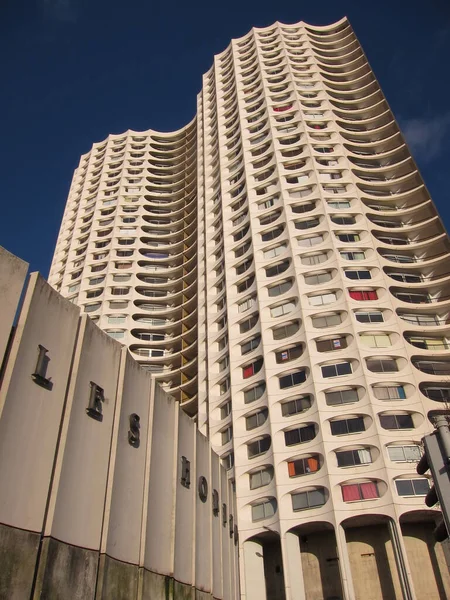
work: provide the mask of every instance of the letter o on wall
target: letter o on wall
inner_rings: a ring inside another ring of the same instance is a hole
[[[208,497],[208,485],[207,480],[204,476],[200,476],[198,480],[198,492],[200,499],[203,503],[205,503]]]

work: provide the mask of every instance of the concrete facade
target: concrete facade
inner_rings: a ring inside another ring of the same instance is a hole
[[[50,283],[123,344],[197,420],[199,431],[207,433],[236,487],[240,557],[241,597],[250,600],[295,600],[393,598],[438,600],[450,596],[450,584],[443,550],[428,534],[439,512],[423,507],[429,481],[415,473],[423,436],[432,430],[433,415],[447,411],[450,398],[449,238],[350,23],[345,19],[327,27],[275,24],[232,41],[203,77],[196,118],[182,130],[168,134],[151,131],[111,135],[82,157],[73,180],[50,273]],[[194,555],[175,556],[175,570],[183,582],[196,560]],[[175,432],[183,449],[193,441],[182,427]],[[183,521],[179,532],[189,536],[192,523]],[[419,583],[415,570],[426,563]],[[213,551],[212,572],[219,567]]]
[[[235,498],[223,466],[193,422],[149,374],[136,363],[126,349],[99,329],[80,309],[52,289],[38,273],[31,274],[18,320],[7,349],[0,392],[0,599],[21,600],[32,598],[115,599],[234,599],[237,593],[237,539],[229,534],[229,521],[235,513]],[[24,277],[23,268],[10,272],[11,256],[0,255],[0,288],[20,289]],[[1,314],[1,331],[11,330],[16,309]],[[212,503],[215,494],[228,511],[225,525]],[[212,569],[212,556],[221,558]],[[39,361],[44,347],[46,360]]]

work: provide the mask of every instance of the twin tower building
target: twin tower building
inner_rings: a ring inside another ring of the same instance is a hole
[[[450,581],[443,547],[435,542],[432,533],[438,513],[424,506],[429,480],[416,474],[416,464],[422,453],[421,438],[432,430],[433,416],[447,413],[450,396],[450,249],[448,236],[357,38],[346,19],[326,27],[275,24],[233,41],[204,76],[195,118],[183,128],[171,133],[130,131],[109,137],[82,156],[73,178],[48,281],[130,352],[197,424],[220,456],[237,493],[241,595],[245,600],[436,599],[450,598]]]

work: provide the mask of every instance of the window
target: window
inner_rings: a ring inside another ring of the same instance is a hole
[[[371,279],[371,272],[368,270],[345,270],[345,273],[346,277],[352,280],[366,280]]]
[[[318,254],[302,255],[301,260],[302,264],[307,266],[309,265],[311,266],[325,262],[328,258],[328,254],[326,253],[316,253]]]
[[[127,295],[129,292],[129,288],[128,288],[115,287],[111,289],[111,294],[114,295]]]
[[[99,302],[91,304],[85,306],[84,308],[84,312],[88,313],[96,311],[99,307],[100,309],[101,303]]]
[[[355,251],[351,252],[347,251],[341,251],[340,254],[341,257],[346,260],[364,260],[365,258],[365,252],[363,251]]]
[[[282,350],[275,352],[276,362],[279,363],[286,362],[297,358],[301,356],[303,352],[303,348],[301,344],[296,344],[298,345]]]
[[[292,285],[292,280],[288,279],[290,280],[283,281],[275,285],[271,286],[267,288],[269,297],[276,297],[285,293],[291,289]]]
[[[334,302],[337,300],[337,296],[336,292],[327,292],[322,294],[311,296],[309,296],[309,302],[311,306],[320,306],[329,304]]]
[[[327,201],[327,205],[331,208],[336,209],[347,209],[351,207],[351,202],[349,201]]]
[[[249,416],[245,418],[246,424],[246,430],[251,430],[256,428],[264,424],[267,419],[268,413],[268,409],[264,409],[254,414]]]
[[[244,391],[244,403],[246,404],[251,403],[261,398],[265,392],[266,386],[265,382],[260,382],[252,387]]]
[[[296,386],[301,384],[306,381],[306,370],[299,370],[284,376],[279,377],[279,383],[280,389],[284,389]]]
[[[248,444],[247,447],[248,458],[252,458],[262,454],[268,451],[271,445],[271,440],[270,436],[266,436],[255,441]]]
[[[325,378],[335,377],[338,376],[347,375],[352,373],[352,367],[351,363],[346,361],[346,362],[337,363],[328,365],[321,366],[322,376]]]
[[[368,311],[364,312],[360,311],[355,313],[355,317],[358,322],[367,323],[379,323],[384,322],[384,318],[382,312],[378,311]]]
[[[337,451],[336,450],[336,454],[338,467],[347,467],[368,464],[372,463],[372,459],[371,454],[369,449],[359,449],[355,450]]]
[[[344,233],[340,234],[336,234],[337,239],[342,242],[347,243],[352,242],[356,242],[360,241],[360,235],[355,233]]]
[[[406,395],[404,387],[401,385],[386,385],[388,386],[381,385],[377,385],[373,387],[373,393],[377,399],[385,400],[406,399]]]
[[[347,341],[345,337],[335,337],[337,338],[332,338],[324,340],[320,340],[316,341],[316,347],[319,352],[325,352],[337,350],[342,349],[347,347]]]
[[[391,346],[390,336],[387,334],[379,334],[373,335],[365,334],[361,334],[360,339],[362,344],[371,348],[382,348]]]
[[[424,478],[418,478],[414,479],[399,479],[395,480],[397,492],[400,496],[426,496],[430,489],[430,485],[428,479]]]
[[[289,301],[285,303],[277,306],[270,309],[271,317],[277,317],[288,314],[294,310],[296,305],[294,301]]]
[[[443,402],[450,402],[450,387],[445,385],[437,386],[424,385],[421,389],[422,393],[428,398],[432,400]]]
[[[364,417],[359,417],[353,417],[346,419],[342,419],[334,420],[330,421],[331,435],[345,435],[365,431]]]
[[[111,337],[115,339],[120,339],[124,337],[125,335],[125,331],[121,330],[109,330],[111,331],[106,330],[106,333]]]
[[[312,317],[312,323],[313,327],[318,328],[325,328],[341,324],[342,320],[341,315],[337,313],[333,313],[328,315]]]
[[[311,407],[312,403],[312,398],[308,395],[288,401],[281,404],[281,410],[283,416],[291,416],[297,414],[303,413]]]
[[[325,490],[324,488],[320,488],[309,491],[292,494],[292,507],[294,511],[297,511],[306,509],[315,508],[324,505],[326,501]]]
[[[420,446],[416,445],[406,445],[402,446],[388,446],[387,451],[390,459],[394,462],[416,462],[420,460],[422,454]]]
[[[369,371],[377,373],[384,373],[397,372],[399,369],[396,360],[391,358],[381,359],[371,358],[366,360],[367,367]]]
[[[284,432],[285,442],[286,446],[290,446],[308,442],[314,439],[316,435],[315,427],[312,423],[311,425],[302,426],[295,429],[292,429]]]
[[[245,379],[250,377],[257,373],[261,370],[263,364],[263,360],[264,359],[260,358],[254,362],[249,365],[242,367],[242,372],[244,380]]]
[[[324,240],[324,236],[322,235],[317,235],[313,236],[298,238],[298,245],[304,247],[308,247],[321,244]]]
[[[251,507],[252,511],[252,520],[253,522],[269,518],[275,514],[276,510],[276,503],[275,498],[261,503],[256,504]]]
[[[367,482],[358,484],[342,485],[341,487],[342,491],[342,495],[344,502],[349,502],[363,500],[374,499],[379,498],[379,494],[378,487],[376,482]]]
[[[263,242],[268,241],[269,241],[278,237],[283,232],[284,228],[284,226],[280,226],[276,228],[268,231],[260,235]]]
[[[349,294],[351,299],[359,301],[364,301],[377,300],[378,298],[377,291],[375,290],[349,290]]]
[[[267,467],[254,472],[249,474],[250,489],[257,489],[264,486],[269,484],[273,477],[273,468]]]
[[[126,322],[126,316],[124,315],[108,315],[108,323],[111,324],[122,324]]]
[[[381,425],[383,429],[389,430],[393,430],[414,429],[414,425],[412,417],[410,414],[395,414],[391,415],[379,415]]]
[[[281,254],[286,250],[288,244],[284,243],[272,248],[264,251],[263,254],[264,259],[268,259],[273,258]]]
[[[277,275],[281,274],[287,270],[289,266],[290,262],[289,260],[285,260],[285,261],[279,263],[265,268],[265,271],[266,277],[273,277]]]
[[[225,430],[221,432],[221,444],[224,445],[231,441],[232,437],[232,427],[230,426],[225,429]]]
[[[246,299],[238,304],[238,311],[240,312],[244,312],[248,310],[252,307],[255,302],[256,298],[253,296]]]
[[[330,406],[334,406],[339,405],[357,402],[359,401],[359,396],[357,388],[349,388],[351,389],[335,390],[325,392],[325,396],[326,404]]]
[[[219,371],[222,371],[229,367],[229,360],[228,355],[223,358],[223,359],[219,361],[218,366],[219,364]]]
[[[308,474],[317,472],[320,468],[320,463],[318,454],[310,457],[299,459],[292,461],[288,461],[288,471],[289,477],[294,477]]]
[[[325,283],[331,280],[332,278],[332,273],[327,271],[325,272],[313,274],[309,274],[304,276],[305,282],[306,284],[311,285],[317,285]]]
[[[258,314],[254,314],[247,319],[239,324],[240,334],[245,333],[249,331],[255,326],[258,321],[259,318]]]
[[[237,287],[237,293],[241,293],[245,291],[250,288],[253,284],[255,279],[255,275],[252,275],[246,279],[238,284]]]
[[[272,330],[273,340],[279,340],[284,339],[293,335],[299,330],[300,326],[299,320],[294,322],[282,325]]]
[[[229,378],[227,378],[220,383],[219,386],[220,395],[223,395],[227,393],[230,387],[230,382]]]
[[[250,352],[259,346],[261,339],[259,335],[241,345],[241,354],[244,355]]]
[[[301,221],[298,221],[294,223],[296,229],[303,230],[313,228],[319,225],[320,221],[319,218],[314,218],[312,219],[305,220]]]

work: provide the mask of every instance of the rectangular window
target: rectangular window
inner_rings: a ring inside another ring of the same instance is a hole
[[[330,406],[334,406],[349,403],[358,402],[359,400],[358,392],[356,388],[352,388],[354,389],[341,390],[326,392],[325,394],[326,404]]]
[[[426,496],[430,489],[430,487],[428,479],[424,478],[418,479],[397,479],[395,482],[397,490],[399,496]]]
[[[352,368],[351,363],[347,362],[341,362],[343,363],[338,363],[330,365],[326,365],[321,367],[322,375],[325,378],[340,376],[350,374],[352,373]]]
[[[320,340],[316,342],[316,347],[319,352],[326,352],[330,351],[339,350],[347,347],[347,342],[345,337],[339,337],[325,340]]]
[[[269,501],[263,503],[257,504],[252,506],[252,521],[257,521],[271,517],[275,514],[275,505],[273,501]]]
[[[274,307],[273,306],[270,310],[272,318],[273,317],[278,317],[289,313],[295,309],[295,303],[291,301],[281,305]]]
[[[406,395],[405,390],[403,386],[373,386],[373,393],[377,399],[385,400],[406,399]]]
[[[370,312],[356,312],[355,317],[358,322],[367,323],[377,323],[384,322],[383,314],[378,311],[372,311]]]
[[[320,316],[312,317],[312,321],[313,327],[318,328],[325,328],[335,326],[341,324],[341,314],[330,314],[332,315]]]
[[[320,306],[329,304],[333,302],[337,299],[336,293],[332,292],[331,293],[327,293],[319,295],[311,296],[309,296],[309,302],[311,306]]]
[[[315,436],[315,429],[314,425],[309,425],[290,430],[284,432],[286,446],[290,446],[307,442],[313,440]]]
[[[391,430],[414,429],[414,426],[412,418],[410,414],[402,414],[398,415],[379,415],[381,425],[384,429]]]
[[[299,398],[286,402],[281,405],[282,415],[285,416],[289,416],[301,413],[310,408],[312,404],[310,396],[306,396]]]
[[[255,299],[254,297],[250,297],[238,304],[238,311],[240,312],[244,312],[252,307],[254,303]]]
[[[272,478],[271,473],[268,469],[261,469],[257,471],[252,473],[251,473],[249,477],[250,481],[250,489],[256,489],[269,484]]]
[[[364,301],[377,300],[378,298],[376,290],[350,290],[349,293],[350,297],[355,300],[360,301]]]
[[[302,370],[301,371],[297,371],[288,375],[283,376],[279,378],[279,383],[280,389],[284,389],[292,387],[300,384],[306,381],[306,372]]]
[[[398,366],[396,360],[392,359],[367,359],[367,368],[372,372],[380,373],[393,372],[398,372]]]
[[[259,455],[267,451],[270,447],[271,441],[270,437],[266,437],[251,443],[247,447],[248,455],[248,459]]]
[[[347,270],[346,272],[345,270],[346,277],[352,280],[366,280],[371,279],[371,275],[370,271],[366,270]]]
[[[327,260],[328,256],[326,253],[319,253],[321,254],[316,254],[304,256],[301,257],[301,261],[303,265],[309,265],[311,266],[323,263]]]
[[[356,242],[360,241],[360,237],[359,234],[352,234],[348,233],[350,234],[337,234],[336,237],[342,242]]]
[[[364,334],[360,336],[360,338],[362,344],[371,348],[382,348],[389,347],[391,344],[389,335],[384,334],[370,335]]]
[[[229,442],[232,438],[232,427],[228,427],[227,429],[221,432],[221,437],[222,445],[224,445]]]
[[[390,459],[395,462],[416,462],[420,460],[421,456],[421,450],[419,446],[415,445],[408,445],[406,446],[388,446],[387,450]]]
[[[316,274],[310,275],[305,275],[305,283],[309,285],[317,285],[325,283],[331,280],[332,276],[329,272],[325,272],[323,273]]]
[[[342,492],[343,500],[347,502],[370,499],[374,499],[379,497],[379,494],[377,484],[374,482],[369,482],[360,484],[344,485],[342,487]]]
[[[313,456],[311,457],[288,462],[288,471],[289,477],[294,477],[298,476],[317,472],[319,470],[320,466],[319,460],[317,456]]]
[[[298,245],[304,247],[310,247],[312,246],[321,244],[324,240],[323,235],[315,235],[317,236],[313,236],[301,238],[298,239]]]
[[[332,435],[343,435],[365,431],[364,421],[363,417],[354,417],[356,418],[342,419],[338,420],[330,421],[330,426]]]
[[[367,449],[359,449],[357,450],[353,450],[336,452],[338,467],[347,467],[368,464],[372,463],[371,452]]]
[[[362,251],[347,252],[341,251],[343,252],[340,252],[341,257],[346,260],[364,260],[365,258],[365,253]]]
[[[313,490],[296,494],[292,494],[292,506],[294,511],[305,510],[303,509],[314,508],[325,504],[325,494],[323,488],[321,489]]]

